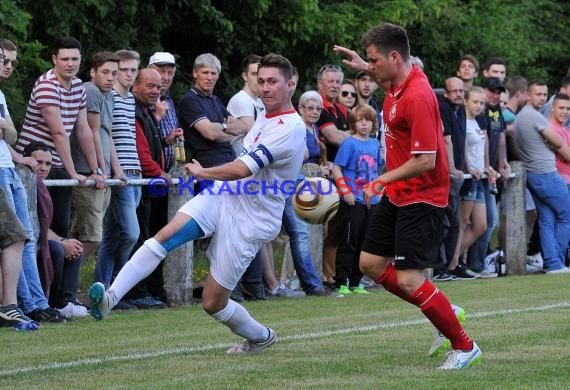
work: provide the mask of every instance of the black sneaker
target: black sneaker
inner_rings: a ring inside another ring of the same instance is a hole
[[[444,272],[434,275],[433,280],[433,281],[438,282],[444,282],[453,280],[453,277],[449,274],[445,272]]]
[[[138,309],[137,306],[134,305],[127,302],[123,300],[121,300],[111,309],[114,310],[134,310]]]
[[[141,298],[133,299],[126,302],[128,303],[135,306],[140,309],[162,309],[167,307],[167,304],[150,296],[146,296]]]
[[[22,315],[21,311],[18,310],[18,306],[15,304],[10,304],[8,305],[4,305],[0,306],[0,319],[6,326],[10,325],[14,325],[17,323],[26,321],[25,317]]]
[[[66,318],[55,310],[49,307],[45,309],[36,309],[31,312],[26,313],[27,317],[36,322],[41,323],[47,323],[45,322],[54,323],[63,323],[68,322]]]
[[[474,280],[477,278],[476,277],[467,273],[466,268],[461,265],[459,265],[453,270],[448,271],[458,279],[456,280]]]
[[[327,286],[324,286],[320,289],[308,291],[304,293],[308,296],[329,297],[342,297],[342,295],[337,293],[333,290]]]
[[[68,321],[69,319],[64,315],[55,309],[51,307],[47,307],[49,308],[43,309],[43,311],[47,316],[47,322],[56,323],[64,323]]]

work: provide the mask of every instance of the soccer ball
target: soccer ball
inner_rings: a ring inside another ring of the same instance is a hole
[[[293,196],[293,206],[295,211],[300,218],[305,221],[312,224],[322,224],[328,222],[337,212],[339,206],[340,198],[337,188],[332,181],[318,177],[310,177],[299,183]]]

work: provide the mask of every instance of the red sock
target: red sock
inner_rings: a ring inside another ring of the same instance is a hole
[[[407,293],[400,289],[398,285],[397,274],[394,266],[392,263],[388,263],[384,273],[374,282],[383,285],[386,290],[408,302],[413,303]]]
[[[450,303],[444,294],[437,289],[428,279],[412,294],[410,302],[418,306],[424,314],[441,333],[450,340],[453,349],[466,350],[471,350],[473,347],[473,343],[460,324]]]

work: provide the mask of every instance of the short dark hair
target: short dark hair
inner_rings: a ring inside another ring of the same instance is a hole
[[[554,96],[553,103],[553,104],[559,100],[561,100],[570,101],[570,97],[568,94],[562,93],[558,93]]]
[[[56,56],[59,52],[60,49],[78,49],[80,53],[82,49],[81,44],[78,40],[72,37],[66,36],[67,37],[63,37],[57,38],[54,44],[52,54]]]
[[[485,62],[483,66],[483,70],[488,71],[492,65],[502,65],[506,66],[506,65],[505,61],[498,57],[489,57]]]
[[[41,141],[32,141],[24,147],[23,152],[23,156],[26,157],[30,156],[34,151],[38,151],[39,150],[47,152],[52,153],[51,149],[48,145]]]
[[[528,81],[522,76],[517,75],[509,78],[505,86],[510,96],[514,95],[518,92],[526,92],[528,88]]]
[[[384,22],[378,26],[376,26],[371,29],[362,37],[361,42],[362,45],[365,49],[369,46],[373,45],[382,53],[386,56],[392,51],[398,52],[404,61],[408,61],[410,57],[410,50],[409,41],[406,29],[400,26]]]
[[[104,51],[100,52],[94,53],[91,59],[91,68],[95,70],[96,70],[105,63],[108,62],[114,62],[118,64],[120,60],[118,56],[111,52],[107,51]]]
[[[527,91],[533,86],[547,86],[547,83],[542,79],[534,79],[530,81],[529,80]]]
[[[254,64],[258,64],[261,58],[262,57],[256,54],[250,54],[243,58],[243,59],[241,63],[242,72],[245,73],[248,71],[249,65]]]
[[[263,68],[267,68],[271,67],[279,69],[279,70],[284,77],[286,81],[291,80],[293,72],[293,67],[290,61],[285,57],[279,54],[271,53],[266,55],[260,59],[259,64],[258,70]]]
[[[17,49],[16,45],[10,40],[6,38],[0,38],[0,48],[4,50],[12,51],[16,51]]]
[[[563,88],[568,88],[566,87],[570,86],[570,75],[566,75],[568,76],[564,76],[561,80],[560,87]]]
[[[462,62],[465,61],[467,61],[473,64],[474,67],[476,72],[480,71],[479,70],[479,64],[477,60],[473,55],[469,54],[466,54],[460,58],[457,64],[457,70],[459,70]]]

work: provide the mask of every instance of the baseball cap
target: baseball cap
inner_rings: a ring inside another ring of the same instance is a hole
[[[149,62],[149,66],[154,64],[157,65],[176,65],[174,56],[171,53],[167,52],[155,52],[150,58]]]
[[[484,79],[482,87],[492,91],[498,90],[502,92],[506,92],[506,90],[502,82],[499,78],[493,77],[487,77],[489,78]]]

